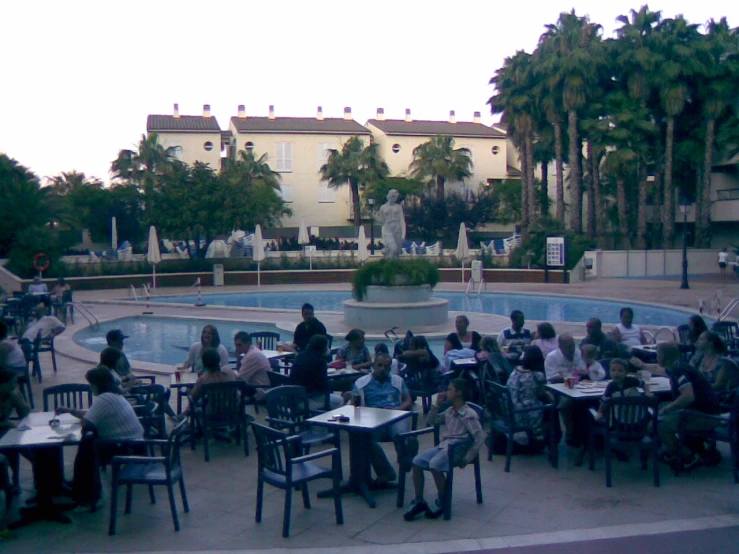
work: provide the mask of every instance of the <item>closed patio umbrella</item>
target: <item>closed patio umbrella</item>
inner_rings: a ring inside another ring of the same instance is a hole
[[[264,242],[262,235],[261,225],[257,224],[255,228],[253,242],[253,260],[258,263],[258,286],[261,286],[261,280],[260,269],[261,263],[266,257],[265,253]]]
[[[358,258],[360,262],[364,262],[369,258],[368,247],[368,243],[365,231],[363,226],[359,226],[359,231],[357,243],[358,245]]]
[[[148,262],[152,264],[153,268],[153,273],[152,288],[156,289],[156,265],[162,261],[162,259],[155,227],[152,225],[149,232],[148,249],[146,258]]]
[[[304,217],[301,217],[298,235],[298,243],[301,245],[305,245],[310,243],[310,239]]]
[[[455,256],[462,261],[462,281],[464,284],[464,260],[470,256],[470,251],[468,245],[467,239],[466,228],[464,223],[460,223],[460,225],[457,248],[456,247]]]

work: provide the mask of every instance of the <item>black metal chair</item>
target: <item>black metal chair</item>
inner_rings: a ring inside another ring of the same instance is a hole
[[[36,355],[37,359],[39,354],[45,352],[51,352],[52,364],[54,373],[57,373],[57,366],[55,352],[54,337],[52,336],[48,338],[41,338],[39,332],[39,340],[37,344],[34,340]],[[40,372],[40,365],[39,368],[39,382],[41,377]]]
[[[251,333],[252,343],[256,345],[263,350],[277,350],[277,346],[280,340],[280,333],[269,331],[263,331]]]
[[[285,499],[283,517],[283,537],[289,537],[292,496],[293,489],[298,488],[302,491],[303,504],[306,509],[310,509],[309,481],[326,478],[332,479],[334,504],[337,525],[343,524],[343,515],[340,484],[341,478],[341,462],[339,448],[333,448],[307,455],[297,456],[304,449],[299,436],[292,436],[274,429],[254,423],[252,427],[255,438],[258,457],[258,479],[256,512],[255,519],[257,523],[261,522],[263,505],[264,483],[269,484],[285,491]],[[331,456],[331,468],[320,466],[313,461]]]
[[[653,458],[654,486],[660,487],[658,454],[659,450],[658,425],[658,413],[659,399],[655,397],[643,396],[612,398],[609,402],[602,423],[593,422],[590,427],[589,456],[589,470],[595,470],[595,438],[598,434],[603,437],[605,446],[606,486],[612,487],[611,472],[613,448],[627,448],[635,446],[639,448],[642,469],[647,470],[648,455],[651,450]],[[594,416],[595,410],[590,409],[590,413]]]
[[[190,410],[191,432],[192,437],[191,448],[195,451],[195,424],[202,430],[205,461],[210,461],[210,455],[208,441],[209,430],[237,427],[236,440],[239,445],[243,439],[245,456],[249,456],[248,437],[247,430],[252,418],[246,414],[244,387],[245,383],[239,381],[205,384],[201,387],[202,395],[198,402],[193,403],[191,398]]]
[[[412,455],[415,448],[409,451],[410,441],[417,441],[417,437],[424,434],[433,433],[435,446],[440,442],[440,425],[398,434],[394,440],[399,464],[397,496],[397,505],[400,509],[404,506],[406,474],[412,470]],[[451,517],[451,502],[453,494],[454,469],[452,466],[446,474],[446,486],[444,502],[444,519],[448,521]],[[476,499],[478,504],[483,504],[479,452],[472,462],[474,472]],[[468,401],[467,405],[475,410],[482,425],[483,419],[483,408]],[[448,450],[449,460],[455,460],[455,445],[450,445]]]
[[[162,450],[161,456],[116,456],[111,460],[112,470],[112,486],[110,510],[109,535],[115,535],[116,525],[118,490],[118,486],[127,486],[125,513],[130,514],[131,510],[133,485],[148,485],[152,504],[156,503],[153,486],[167,486],[170,505],[175,531],[179,531],[180,527],[174,493],[174,485],[179,483],[184,511],[189,512],[187,497],[180,455],[180,438],[186,423],[182,421],[171,432],[167,440],[150,440],[136,441],[132,444],[154,447],[160,446]]]
[[[43,401],[44,411],[52,411],[61,406],[76,409],[89,409],[92,403],[93,399],[91,388],[88,384],[63,384],[45,388],[43,391]],[[53,402],[53,406],[49,401],[51,396]]]
[[[557,450],[555,425],[558,421],[554,404],[545,404],[536,407],[516,409],[510,391],[507,387],[495,382],[486,381],[486,394],[488,401],[488,406],[491,416],[491,433],[488,448],[488,461],[492,461],[496,434],[501,433],[507,438],[505,472],[510,472],[510,467],[514,444],[514,434],[520,432],[526,432],[531,445],[534,441],[534,427],[521,425],[516,420],[516,415],[541,411],[543,420],[547,419],[548,414],[549,427],[547,431],[549,444],[549,458],[551,465],[557,467]]]
[[[412,364],[408,364],[399,374],[404,380],[412,399],[421,398],[423,414],[427,414],[430,409],[432,402],[432,398],[438,391],[438,385],[433,383],[428,376],[428,372],[420,370]]]
[[[729,321],[717,321],[712,325],[711,330],[717,333],[724,341],[729,348],[733,349],[739,347],[739,325],[737,322]]]
[[[66,325],[68,316],[72,324],[74,324],[74,315],[73,292],[72,290],[68,290],[63,293],[61,298],[52,302],[52,307],[54,311],[54,315],[62,321]]]
[[[726,442],[730,446],[732,470],[735,484],[739,484],[739,395],[735,390],[729,406],[724,405],[724,408],[728,408],[728,412],[718,415],[711,415],[693,410],[682,410],[678,429],[678,435],[680,442],[674,474],[679,477],[683,462],[682,455],[683,446],[693,439],[708,442],[709,448],[715,449],[715,442]],[[688,432],[687,425],[689,418],[699,418],[709,421],[715,422],[715,429],[697,432]],[[724,396],[725,401],[728,396]]]
[[[305,421],[314,415],[309,408],[309,399],[305,388],[301,386],[289,385],[271,389],[266,394],[266,404],[268,415],[266,420],[270,427],[279,430],[286,430],[291,435],[300,435],[303,454],[309,454],[311,447],[327,444],[340,448],[339,436],[337,432],[328,431],[306,425]]]

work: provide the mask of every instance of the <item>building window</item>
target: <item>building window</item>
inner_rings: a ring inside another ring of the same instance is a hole
[[[245,150],[251,151],[254,147],[254,143],[250,141],[247,141],[244,146]]]
[[[322,143],[318,143],[317,148],[317,166],[319,170],[323,165],[327,163],[329,155],[331,150],[336,148],[336,144],[328,142],[324,142]]]
[[[501,151],[500,150],[499,146],[493,146],[491,150],[492,154],[495,155],[499,155],[497,154]]]
[[[327,184],[320,184],[318,190],[318,203],[335,203],[336,199],[336,193],[334,188],[330,188]]]
[[[401,149],[401,148],[400,144],[396,143],[392,145],[392,152],[398,154]]]
[[[210,141],[206,141],[203,146],[205,150],[209,152],[213,150],[213,143]]]
[[[281,172],[292,172],[292,143],[286,142],[282,143],[277,143],[276,148],[276,171]]]
[[[293,185],[280,184],[280,191],[282,199],[285,203],[291,203],[294,201],[293,190]]]

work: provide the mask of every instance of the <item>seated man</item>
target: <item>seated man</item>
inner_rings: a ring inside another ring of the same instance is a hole
[[[288,378],[288,384],[302,386],[306,389],[309,399],[309,405],[311,410],[321,410],[325,408],[327,399],[331,410],[341,407],[344,403],[343,398],[336,394],[331,394],[328,380],[326,354],[328,342],[324,335],[314,335],[309,341],[306,349],[296,357]]]
[[[596,358],[597,360],[616,358],[621,354],[617,343],[602,331],[602,324],[599,318],[590,318],[586,323],[586,335],[580,343],[580,349],[587,345],[594,345],[597,349]]]
[[[50,315],[46,315],[47,309],[43,303],[39,303],[34,310],[36,319],[29,324],[21,338],[32,342],[41,333],[41,339],[51,339],[65,331],[66,327],[58,318]]]
[[[523,349],[530,344],[533,338],[530,330],[524,328],[525,320],[524,314],[519,310],[513,310],[510,315],[511,325],[510,327],[501,331],[497,338],[498,344],[501,350],[516,357],[523,352]]]
[[[372,373],[361,377],[354,384],[352,392],[355,404],[376,408],[400,410],[407,410],[411,407],[412,403],[406,384],[400,376],[390,374],[391,360],[389,354],[380,354],[375,359]],[[409,431],[409,419],[404,419],[384,430],[372,440],[371,464],[377,476],[377,483],[385,483],[395,480],[396,473],[378,442],[384,438],[392,438],[396,433]]]
[[[33,282],[29,285],[28,290],[28,294],[41,294],[48,293],[48,289],[46,284],[41,279],[38,275],[34,277]]]
[[[294,339],[292,345],[288,345],[295,351],[300,352],[306,348],[311,337],[315,335],[327,335],[327,331],[324,325],[319,320],[315,318],[313,305],[306,303],[301,307],[301,315],[304,321],[297,325],[294,334]]]
[[[0,320],[0,345],[2,345],[4,352],[4,363],[6,368],[16,373],[20,373],[25,371],[26,363],[23,351],[17,342],[11,339],[7,335],[8,329],[6,323]]]
[[[661,405],[659,410],[660,418],[658,430],[662,449],[661,459],[672,466],[676,461],[676,456],[679,443],[677,433],[682,410],[690,410],[716,416],[721,410],[716,394],[699,369],[694,368],[681,359],[678,346],[671,342],[658,344],[657,351],[658,364],[665,369],[670,377],[672,390],[676,400]],[[703,431],[709,432],[718,425],[714,420],[697,416],[690,416],[684,423],[686,431],[691,434],[699,434]],[[685,446],[682,455],[684,470],[691,470],[701,465],[702,458],[699,452],[690,452]]]
[[[586,366],[582,358],[581,353],[577,350],[574,339],[570,334],[563,334],[558,337],[559,348],[551,352],[546,356],[545,363],[545,371],[548,383],[559,383],[563,382],[565,377],[572,375],[584,376],[588,374]]]
[[[30,409],[24,399],[17,387],[17,374],[3,367],[2,360],[0,360],[0,437],[4,436],[7,431],[15,427],[17,422],[10,420],[13,411],[19,419],[23,419],[30,413]],[[8,451],[6,455],[14,471],[13,480],[13,484],[16,491],[18,490],[19,482],[19,476],[17,472],[18,464],[18,453]]]
[[[484,441],[484,435],[477,412],[466,405],[467,383],[462,379],[453,379],[449,384],[446,395],[440,392],[427,417],[427,425],[433,426],[445,423],[441,442],[436,446],[413,458],[413,477],[415,496],[410,507],[403,516],[407,522],[424,512],[427,518],[436,519],[443,513],[446,490],[446,478],[444,474],[452,467],[463,468],[475,458]],[[429,507],[423,497],[424,485],[424,470],[430,470],[437,488],[438,496],[433,507]],[[440,414],[441,402],[451,402],[451,406]],[[449,453],[449,445],[456,445],[454,452],[454,459],[450,460]]]
[[[258,401],[263,401],[265,396],[265,387],[270,385],[269,372],[271,369],[270,363],[266,356],[252,343],[251,334],[241,331],[234,336],[234,344],[237,357],[242,355],[238,373],[238,377],[250,385],[259,386],[263,388],[256,388],[255,399]]]

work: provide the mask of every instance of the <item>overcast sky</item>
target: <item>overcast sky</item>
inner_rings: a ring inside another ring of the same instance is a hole
[[[493,121],[486,102],[493,92],[488,82],[506,58],[521,49],[532,52],[546,24],[555,23],[560,12],[575,9],[603,26],[607,37],[617,28],[616,16],[641,7],[637,1],[457,0],[453,2],[403,0],[360,2],[355,0],[207,1],[130,0],[126,1],[0,0],[0,48],[3,76],[0,86],[0,150],[44,177],[75,170],[107,180],[110,164],[120,149],[133,148],[144,132],[147,114],[170,114],[174,103],[179,103],[181,114],[202,114],[202,105],[208,103],[223,130],[241,103],[246,105],[247,115],[267,116],[269,104],[275,104],[276,116],[314,116],[318,105],[323,106],[325,117],[342,117],[344,106],[351,106],[355,120],[364,123],[382,106],[387,118],[403,118],[405,108],[411,108],[413,119],[446,119],[453,108],[459,121],[471,121],[473,112],[481,110],[485,124]],[[731,26],[739,26],[739,2],[711,0],[662,0],[649,6],[669,17],[682,13],[694,24],[726,16]]]

